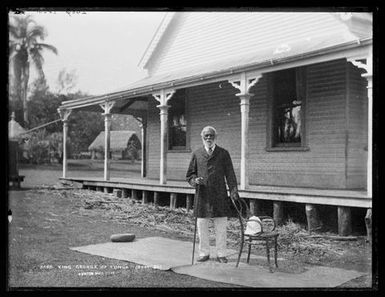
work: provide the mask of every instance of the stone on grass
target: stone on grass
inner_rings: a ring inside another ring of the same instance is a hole
[[[136,235],[128,233],[124,233],[122,234],[112,234],[110,238],[112,242],[130,242],[134,240]]]

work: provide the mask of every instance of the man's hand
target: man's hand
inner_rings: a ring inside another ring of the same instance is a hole
[[[200,185],[204,184],[203,183],[203,177],[198,177],[196,178],[195,179],[195,184]]]

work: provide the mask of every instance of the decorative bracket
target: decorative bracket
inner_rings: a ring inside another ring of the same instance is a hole
[[[167,89],[163,89],[159,92],[155,93],[152,94],[155,99],[160,103],[157,107],[160,107],[167,106],[167,103],[171,97],[172,97],[175,92],[175,90],[174,89],[170,89],[166,90]]]
[[[103,110],[105,112],[102,114],[106,115],[110,114],[110,112],[113,107],[115,103],[115,101],[107,101],[101,104],[99,104]]]
[[[365,70],[368,74],[370,70],[369,69],[369,65],[364,63],[357,59],[357,60],[353,58],[348,60],[348,61],[352,63],[352,64],[358,68]]]
[[[372,68],[373,64],[372,53],[372,48],[370,48],[368,55],[365,57],[357,57],[346,59],[350,62],[355,66],[366,71],[366,73],[361,76],[371,76],[373,72]],[[361,62],[361,60],[366,60],[366,63]]]
[[[70,115],[72,111],[72,109],[62,109],[58,108],[57,110],[59,114],[61,119],[63,122],[67,122]]]
[[[254,95],[250,93],[249,92],[251,88],[251,87],[255,85],[258,81],[262,75],[261,74],[257,75],[253,75],[249,77],[248,78],[245,72],[242,72],[239,78],[231,79],[227,80],[232,84],[232,86],[236,88],[241,92],[235,95],[238,95],[236,96],[247,95]]]

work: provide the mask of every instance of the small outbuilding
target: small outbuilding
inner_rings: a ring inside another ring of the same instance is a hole
[[[141,147],[141,143],[135,131],[121,130],[119,131],[110,131],[110,158],[117,160],[119,159],[128,160],[126,159],[133,160],[139,159]],[[105,131],[102,131],[95,139],[91,144],[88,149],[91,153],[91,159],[104,159],[105,141]]]

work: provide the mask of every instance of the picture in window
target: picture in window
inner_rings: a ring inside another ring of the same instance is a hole
[[[177,96],[179,97],[172,98],[170,104],[171,106],[169,110],[169,149],[186,149],[187,123],[185,113],[185,97]]]
[[[303,104],[301,96],[301,91],[300,89],[302,84],[298,81],[300,77],[297,74],[296,68],[287,70],[279,71],[273,74],[273,92],[274,96],[273,103],[273,146],[301,146],[302,142],[302,106]]]

